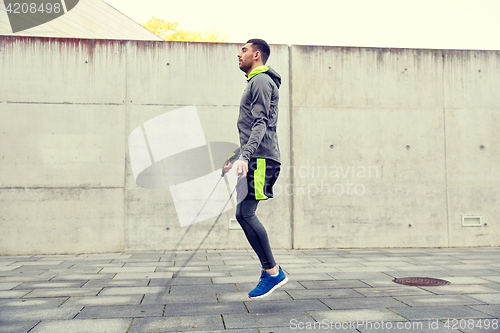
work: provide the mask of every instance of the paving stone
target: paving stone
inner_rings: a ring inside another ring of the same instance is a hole
[[[92,280],[109,279],[114,278],[112,277],[116,274],[59,274],[52,280]]]
[[[143,261],[139,260],[135,262],[128,262],[130,261],[123,262],[121,267],[140,267],[149,266],[153,265],[159,268],[160,267],[173,267],[175,262],[157,262]]]
[[[239,292],[235,284],[216,284],[214,285],[204,285],[202,289],[203,293],[228,292]],[[200,293],[200,290],[189,285],[174,285],[170,287],[170,294],[174,295],[178,295],[193,294]]]
[[[238,292],[225,292],[217,293],[217,298],[219,302],[230,302],[247,301],[249,300],[248,295],[248,291],[242,291]],[[280,288],[264,298],[258,300],[262,302],[264,301],[281,300],[292,300],[288,294],[284,290]]]
[[[287,333],[297,331],[303,331],[308,330],[305,326],[301,326],[301,325],[305,325],[305,323],[294,322],[294,325],[290,325],[283,327],[260,328],[259,327],[259,332],[262,333]],[[359,333],[359,331],[358,331],[354,329],[350,330],[336,330],[333,332],[342,333]],[[318,322],[317,325],[317,330],[320,331],[324,331],[330,326],[325,326],[325,324],[324,323],[321,327]],[[315,329],[311,328],[310,330],[314,331]],[[304,327],[302,329],[298,328],[300,327]],[[239,330],[237,331],[235,330],[234,332],[239,332]]]
[[[338,289],[353,288],[357,288],[372,287],[358,280],[336,280],[334,281],[299,281],[307,290],[314,289]]]
[[[101,319],[124,318],[129,318],[133,317],[137,318],[142,317],[160,317],[163,315],[164,305],[160,304],[148,304],[144,305],[125,305],[103,306],[86,306],[78,315],[75,319]]]
[[[174,272],[172,273],[181,272],[201,272],[206,273],[212,271],[210,270],[208,265],[206,266],[188,266],[184,267],[170,266],[157,266],[157,268],[156,272]],[[226,267],[224,266],[212,266],[215,267]],[[225,270],[220,270],[223,271]]]
[[[79,288],[87,282],[85,281],[42,281],[40,282],[25,282],[17,286],[14,290],[38,289],[53,288]]]
[[[13,289],[14,288],[19,285],[21,284],[17,282],[0,282],[0,291],[4,291]]]
[[[85,255],[88,257],[84,259],[87,260],[91,260],[110,259],[120,259],[131,258],[131,256],[130,254],[126,255],[122,254],[106,253],[102,253],[104,254],[91,254]]]
[[[480,278],[481,278],[488,281],[493,282],[500,283],[500,274],[496,275],[498,276],[480,276]]]
[[[67,297],[57,297],[53,298],[44,298],[22,299],[0,299],[0,308],[12,308],[20,310],[25,307],[36,306],[34,307],[39,307],[47,309],[48,308],[55,308],[59,306],[69,298]]]
[[[303,299],[336,298],[365,297],[351,289],[318,289],[316,290],[288,290],[287,293],[295,300]]]
[[[173,276],[172,272],[154,272],[152,273],[117,273],[113,278],[113,280],[124,280],[122,279],[128,280],[149,279],[169,279]]]
[[[335,273],[335,272],[331,274],[333,278],[338,280],[345,279],[357,279],[361,280],[366,279],[383,279],[388,277],[390,275],[379,272],[365,272],[361,273],[353,272],[341,272]]]
[[[413,271],[393,271],[383,272],[387,275],[393,278],[414,277],[430,277],[434,278],[437,276],[453,276],[449,272],[451,271],[442,271],[444,270],[439,271],[417,270]]]
[[[394,287],[390,287],[368,288],[359,288],[353,289],[363,295],[368,297],[383,296],[394,296],[409,295],[407,296],[414,295],[430,295],[431,293],[425,290],[416,287],[404,286],[407,288]]]
[[[485,283],[487,284],[483,284],[483,286],[499,291],[500,291],[500,283]]]
[[[256,270],[238,269],[227,270],[231,274],[227,276],[256,276],[256,279],[259,279],[260,277],[261,272]]]
[[[23,296],[28,294],[31,290],[7,290],[5,291],[0,291],[0,299],[13,298],[18,298],[23,297]]]
[[[492,293],[496,293],[499,291],[480,285],[443,285],[445,286],[431,287],[421,287],[422,289],[427,290],[439,295],[458,294],[469,294]]]
[[[333,280],[335,279],[331,276],[325,273],[313,273],[309,274],[289,274],[287,275],[289,280],[292,281],[324,281]]]
[[[201,329],[210,330],[223,330],[224,326],[220,315],[206,315],[202,316],[182,316],[172,317],[150,318],[138,318],[134,320],[128,332],[128,333],[159,332],[165,331],[172,332],[176,332],[197,331]]]
[[[59,265],[63,263],[63,261],[51,261],[45,260],[47,261],[18,261],[14,264],[17,265],[24,266],[37,265],[50,266]]]
[[[2,260],[0,257],[0,266],[7,266],[12,264],[16,261],[8,261]]]
[[[28,320],[18,321],[4,320],[0,320],[0,332],[5,333],[26,333],[40,322],[40,320]]]
[[[367,285],[371,287],[377,288],[380,287],[400,287],[404,288],[408,286],[406,286],[393,282],[394,278],[392,277],[388,277],[384,279],[363,279],[359,281],[361,281]]]
[[[132,320],[129,318],[125,319],[93,319],[71,320],[43,321],[34,328],[30,333],[88,333],[90,332],[95,333],[109,333],[126,332]]]
[[[121,279],[119,280],[112,279],[108,280],[90,280],[83,285],[82,288],[92,288],[115,287],[144,287],[148,286],[151,280],[149,279],[135,279],[129,280]]]
[[[358,297],[356,298],[320,298],[321,301],[333,310],[358,309],[373,309],[401,307],[406,305],[397,300],[391,297]]]
[[[16,308],[2,308],[2,311],[0,313],[0,321],[9,321],[32,320],[43,320],[48,319],[67,320],[71,319],[77,315],[82,308],[78,306],[74,307],[68,307],[46,308],[42,308],[35,306],[28,306],[30,307]]]
[[[369,321],[396,321],[403,320],[406,319],[389,310],[384,308],[385,309],[357,309],[343,310],[321,311],[310,311],[308,312],[316,321],[321,322],[324,320],[333,321],[334,323],[339,322],[345,322],[362,320]]]
[[[48,271],[45,269],[36,269],[24,268],[23,270],[22,266],[13,266],[11,270],[9,265],[6,267],[0,267],[0,277],[13,277],[30,275],[35,276],[39,275],[43,273],[46,273]]]
[[[142,273],[154,273],[156,270],[156,266],[142,266],[140,267],[105,267],[98,273],[133,273],[137,272]]]
[[[269,331],[263,330],[261,329],[260,331],[255,328],[251,328],[249,329],[240,329],[230,330],[210,331],[195,331],[198,333],[254,333],[271,332]],[[277,331],[273,333],[279,333],[282,331]],[[162,331],[161,333],[168,332],[166,331]]]
[[[216,272],[212,272],[206,271],[208,272],[193,271],[189,271],[181,270],[183,271],[174,272],[174,278],[197,277],[230,277],[231,275],[227,272],[222,271]]]
[[[478,310],[482,312],[490,315],[495,318],[499,318],[500,316],[500,305],[496,304],[494,305],[479,305],[469,306],[472,308]],[[487,317],[483,317],[481,318],[485,318]],[[500,328],[499,326],[499,330],[500,332]]]
[[[96,297],[71,297],[61,305],[61,307],[72,306],[97,306],[120,305],[139,305],[144,296],[142,293],[138,295],[109,296],[102,296],[100,295]]]
[[[267,314],[248,314],[244,315],[240,314],[231,314],[223,315],[225,325],[227,329],[248,328],[253,328],[257,327],[261,332],[261,328],[274,327],[290,328],[291,323],[294,319],[298,322],[310,322],[314,320],[302,310],[298,312],[288,312],[281,314],[277,313]]]
[[[100,267],[108,267],[106,266],[115,267],[121,267],[126,263],[122,262],[118,263],[113,263],[112,261],[108,260],[94,260],[88,261],[82,260],[74,261],[72,260],[68,262],[75,264],[74,265],[71,269],[75,268],[75,269],[79,268]]]
[[[188,285],[211,285],[213,280],[212,278],[208,277],[184,277],[180,276],[182,277],[176,277],[167,281],[168,286],[169,285],[175,286]]]
[[[175,304],[171,304],[173,303],[166,304],[164,317],[181,316],[185,316],[212,315],[214,314],[219,315],[232,313],[236,313],[247,314],[248,312],[243,302],[227,302],[223,303],[205,302],[204,303],[192,302],[193,303]]]
[[[493,270],[485,269],[471,269],[473,270],[465,269],[457,269],[453,270],[447,270],[442,272],[447,273],[451,276],[477,276],[482,278],[485,279],[490,276],[499,276],[499,272]]]
[[[166,304],[189,303],[196,303],[217,302],[217,297],[215,293],[207,293],[187,294],[175,295],[166,293],[164,294],[145,294],[141,304]]]
[[[433,320],[431,321],[417,321],[395,322],[367,322],[362,325],[357,326],[360,333],[396,333],[394,332],[409,333],[455,333],[453,332],[459,333],[459,331],[445,326],[444,322],[437,320]]]
[[[208,266],[209,271],[230,271],[239,270],[237,271],[243,270],[248,271],[247,268],[247,266],[243,265],[234,265],[228,266],[222,265],[224,266]],[[254,272],[253,269],[252,272]]]
[[[46,288],[44,289],[36,289],[24,296],[24,298],[45,297],[81,296],[96,296],[101,290],[101,288],[56,288],[52,289]],[[21,292],[27,292],[26,291],[19,291]]]
[[[165,287],[154,287],[149,286],[145,287],[105,287],[103,291],[98,295],[107,296],[119,295],[152,294],[163,294],[169,292],[169,288]]]
[[[436,278],[445,280],[449,282],[453,285],[460,285],[465,284],[470,285],[468,284],[476,285],[483,284],[491,282],[490,281],[480,278],[473,276],[466,277],[466,276],[455,277],[445,276],[437,276]]]
[[[412,320],[439,319],[449,319],[456,318],[460,319],[479,318],[494,318],[489,315],[475,309],[471,307],[463,306],[420,306],[418,307],[409,307],[393,308],[392,310],[396,313],[407,319]]]
[[[301,300],[297,301],[287,300],[279,300],[267,302],[260,302],[257,300],[248,300],[244,302],[249,313],[254,314],[264,314],[278,312],[295,312],[317,310],[330,310],[327,306],[318,300]]]
[[[260,269],[260,264],[259,260],[248,260],[245,259],[241,260],[225,260],[221,263],[224,265],[239,265],[243,264],[244,265],[248,268],[257,267],[255,268]],[[213,265],[213,263],[210,264]]]
[[[260,276],[261,275],[257,276],[245,276],[225,277],[216,277],[212,278],[212,280],[214,284],[226,283],[236,283],[234,284],[243,283],[253,283],[257,284],[259,280]]]
[[[430,295],[426,296],[394,296],[394,298],[410,306],[430,306],[453,305],[467,305],[482,304],[481,302],[475,299],[468,297],[460,295]]]

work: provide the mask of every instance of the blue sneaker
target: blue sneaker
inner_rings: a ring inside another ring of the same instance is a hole
[[[279,266],[279,271],[278,276],[272,277],[267,271],[263,270],[261,275],[260,280],[256,288],[249,292],[248,297],[252,299],[264,297],[269,295],[276,289],[281,286],[285,285],[288,281],[287,277]]]

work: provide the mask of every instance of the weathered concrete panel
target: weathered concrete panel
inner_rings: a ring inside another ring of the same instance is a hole
[[[444,68],[445,106],[447,110],[452,109],[469,109],[473,110],[482,109],[500,109],[500,101],[498,92],[500,72],[500,51],[472,50],[468,51],[450,50],[443,50]]]
[[[419,109],[441,105],[443,101],[442,62],[442,54],[440,50],[402,49],[373,48],[335,47],[305,46],[291,46],[292,58],[293,88],[293,106],[352,107],[374,108],[378,107],[391,108],[415,108]]]
[[[126,82],[125,57],[123,45],[126,41],[106,40],[90,40],[70,38],[39,38],[15,36],[3,36],[4,45],[0,54],[0,62],[2,66],[2,75],[5,79],[2,85],[2,100],[11,102],[34,103],[71,103],[94,104],[98,103],[119,104],[124,102]]]
[[[500,149],[498,145],[499,137],[498,125],[500,121],[500,101],[498,92],[500,73],[500,51],[465,51],[445,50],[444,55],[444,68],[446,127],[446,155],[448,194],[449,228],[449,246],[478,246],[499,245],[500,226],[497,219],[500,213]],[[483,225],[479,227],[462,227],[462,216],[482,216]]]
[[[407,110],[342,108],[294,107],[293,119],[294,137],[294,182],[296,195],[294,202],[294,244],[297,248],[316,247],[349,247],[419,246],[446,246],[446,202],[442,110],[436,109]],[[308,130],[315,127],[314,133]],[[389,233],[395,237],[386,237]]]
[[[124,158],[126,153],[124,128],[125,124],[125,117],[122,106],[110,105],[55,104],[35,103],[9,103],[1,105],[0,120],[0,183],[4,187],[120,187],[124,187]]]
[[[51,254],[80,253],[113,252],[123,251],[124,246],[123,211],[124,193],[123,189],[83,189],[73,188],[55,189],[51,188],[31,189],[0,189],[0,205],[2,209],[2,218],[0,222],[0,254],[5,255],[15,255],[40,253]]]
[[[427,184],[420,186],[412,185],[384,186],[364,185],[364,194],[357,195],[353,185],[347,192],[346,179],[332,184],[343,184],[345,191],[341,194],[341,187],[337,186],[328,193],[328,187],[323,184],[323,194],[321,194],[321,184],[317,184],[320,191],[317,195],[309,197],[299,190],[294,205],[294,248],[379,247],[420,247],[447,246],[446,201],[444,188]],[[352,184],[362,184],[353,180]]]
[[[238,108],[242,92],[246,86],[244,73],[239,69],[237,56],[243,44],[198,43],[176,42],[156,42],[130,41],[127,45],[127,74],[129,102],[135,104],[194,105],[223,106],[233,106]],[[272,45],[271,54],[268,64],[274,68],[283,78],[284,85],[280,92],[280,106],[288,106],[288,48],[284,45]]]

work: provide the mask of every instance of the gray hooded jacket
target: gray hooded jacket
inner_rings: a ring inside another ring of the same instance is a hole
[[[249,162],[250,158],[261,158],[270,159],[280,163],[280,153],[277,134],[276,132],[278,117],[279,88],[281,83],[281,78],[279,74],[271,68],[265,69],[260,68],[257,74],[250,73],[247,86],[244,92],[240,103],[239,116],[237,123],[240,141],[240,151],[235,153],[237,158],[241,153],[241,159]]]

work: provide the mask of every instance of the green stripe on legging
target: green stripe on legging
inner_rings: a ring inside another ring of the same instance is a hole
[[[255,199],[260,200],[264,199],[268,199],[268,197],[264,195],[264,188],[266,172],[266,159],[258,158],[257,161],[257,167],[255,171],[254,172],[254,183],[255,195]]]

